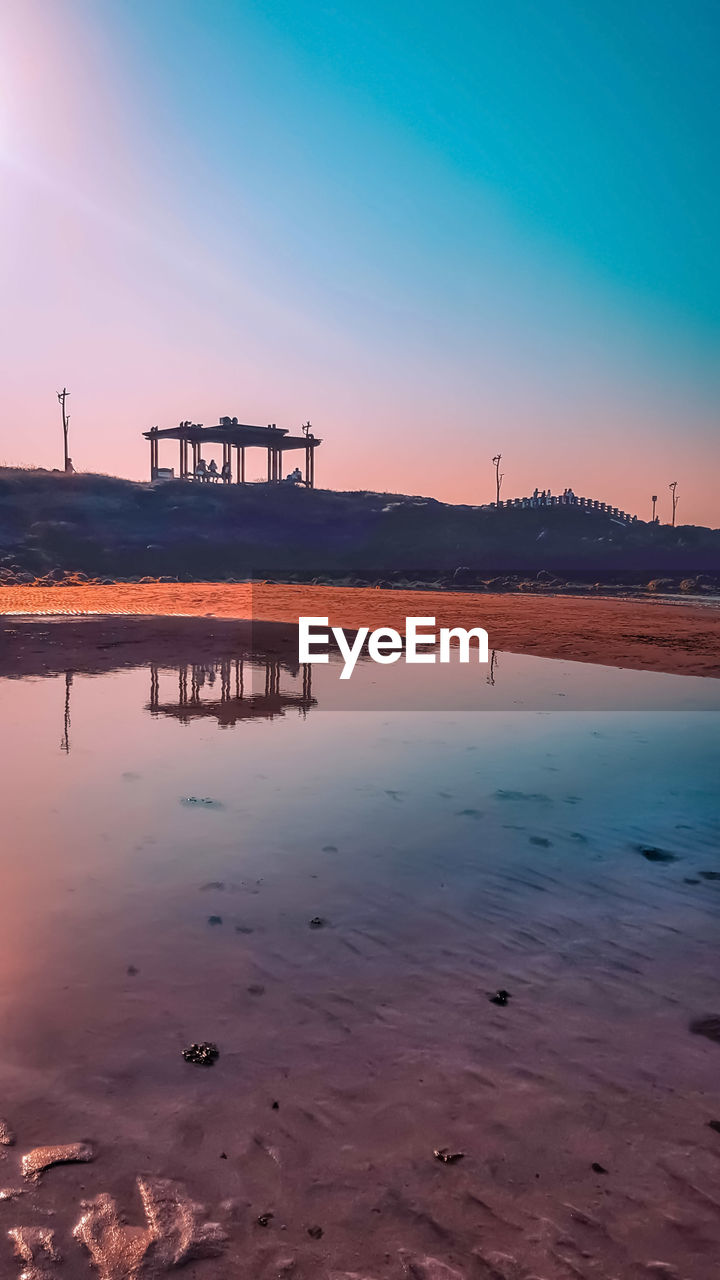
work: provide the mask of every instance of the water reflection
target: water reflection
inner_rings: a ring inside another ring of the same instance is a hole
[[[310,665],[293,666],[273,657],[260,662],[250,662],[241,658],[183,665],[170,673],[154,664],[150,666],[150,697],[145,709],[157,716],[168,716],[186,724],[195,719],[204,717],[215,719],[221,728],[233,726],[240,721],[254,718],[273,719],[295,709],[304,717],[318,702],[312,695],[312,674]],[[164,690],[171,683],[175,685],[173,696],[163,696]]]
[[[118,1277],[132,1245],[138,1276],[160,1276],[162,1240],[187,1241],[197,1275],[277,1277],[297,1257],[297,1276],[346,1273],[362,1249],[364,1274],[383,1276],[401,1247],[417,1276],[427,1276],[428,1223],[439,1223],[437,1253],[477,1265],[478,1217],[456,1178],[466,1178],[489,1208],[485,1271],[497,1272],[495,1246],[514,1251],[502,1275],[557,1275],[556,1231],[545,1249],[548,1219],[587,1261],[581,1275],[635,1275],[637,1258],[661,1257],[675,1274],[689,1274],[677,1221],[696,1223],[692,1276],[711,1277],[720,1242],[718,1218],[698,1207],[696,1187],[710,1184],[718,1161],[707,1119],[720,1114],[715,1046],[689,1033],[688,1023],[716,1012],[720,722],[692,709],[717,704],[717,684],[503,654],[486,666],[359,668],[350,682],[339,682],[337,664],[304,670],[288,648],[230,634],[186,636],[158,623],[155,638],[120,645],[109,624],[89,624],[74,653],[56,631],[24,647],[24,679],[0,680],[3,716],[3,928],[0,937],[0,1099],[17,1146],[0,1151],[5,1200],[0,1275],[11,1267],[8,1230],[16,1242],[51,1220],[70,1280],[91,1274],[81,1244],[100,1269],[116,1247]],[[96,1160],[57,1168],[32,1189],[22,1183],[21,1158],[38,1145],[92,1142]],[[220,1060],[207,1072],[185,1062],[182,1047],[205,1039],[219,1045]],[[223,1259],[194,1262],[209,1236],[199,1202],[226,1236]],[[449,1183],[432,1150],[445,1144],[466,1154]],[[593,1161],[608,1169],[614,1193],[600,1203]],[[653,714],[606,713],[610,705],[644,700]],[[497,1008],[487,996],[509,989],[509,1008]],[[583,1224],[602,1213],[603,1231]]]
[[[73,678],[73,672],[67,671],[65,674],[65,691],[64,712],[63,733],[60,746],[62,751],[67,755],[70,751],[71,705],[70,700],[70,694]]]

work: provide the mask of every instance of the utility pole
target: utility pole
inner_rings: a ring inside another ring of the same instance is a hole
[[[69,393],[65,387],[61,392],[56,394],[61,407],[64,447],[64,470],[67,474],[69,470],[69,455],[68,442],[69,416],[66,412],[66,399]]]
[[[652,522],[654,525],[656,516],[656,511],[657,495],[652,495]]]
[[[669,488],[672,494],[672,527],[675,527],[676,521],[676,514],[677,500],[678,502],[676,491],[678,482],[674,481],[669,484]]]
[[[500,473],[499,468],[502,455],[499,453],[493,457],[493,465],[495,466],[496,476],[496,505],[499,509],[500,503],[500,494],[502,482],[505,473]]]

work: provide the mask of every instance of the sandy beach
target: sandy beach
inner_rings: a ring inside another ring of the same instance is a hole
[[[220,636],[224,619],[295,623],[300,615],[329,617],[330,624],[350,628],[387,625],[403,630],[405,616],[435,616],[438,626],[485,626],[492,647],[509,652],[675,674],[720,676],[720,607],[709,604],[671,604],[660,601],[607,598],[430,592],[265,584],[179,584],[143,583],[49,588],[9,587],[0,589],[0,613],[72,617],[96,614],[115,615],[111,625],[114,646],[120,651],[126,631],[119,619],[136,615],[180,615],[212,619],[213,633]],[[70,632],[64,632],[63,645],[72,643]]]

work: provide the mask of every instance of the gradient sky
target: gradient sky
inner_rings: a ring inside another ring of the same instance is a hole
[[[90,0],[4,0],[0,17],[0,236],[3,281],[0,463],[60,465],[62,446],[56,390],[71,390],[71,450],[76,467],[145,478],[149,459],[140,431],[186,418],[210,424],[223,414],[296,428],[309,417],[324,442],[316,460],[320,486],[427,493],[450,501],[483,502],[495,496],[491,456],[502,450],[506,497],[568,486],[647,517],[653,492],[668,517],[668,482],[678,479],[679,520],[720,525],[719,181],[718,162],[720,8],[703,0],[502,0]],[[160,462],[178,466],[169,445]],[[263,472],[259,452],[248,474]]]

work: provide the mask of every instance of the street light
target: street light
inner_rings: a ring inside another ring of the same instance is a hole
[[[677,500],[678,502],[676,491],[678,482],[674,481],[669,484],[669,488],[672,494],[672,527],[675,527],[676,521],[676,514]]]

